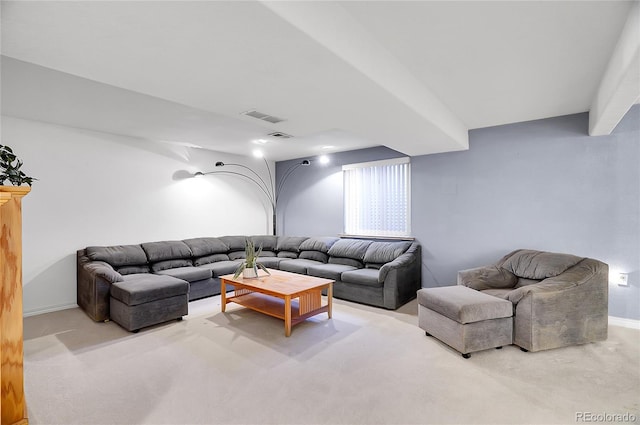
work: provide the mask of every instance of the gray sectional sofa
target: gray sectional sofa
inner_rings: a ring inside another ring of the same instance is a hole
[[[189,301],[220,293],[220,276],[233,273],[243,258],[246,236],[222,236],[115,246],[90,246],[77,252],[77,304],[95,321],[112,319],[130,331],[135,331],[143,327],[169,320],[179,319],[187,313]],[[396,309],[416,296],[416,291],[421,288],[421,248],[418,243],[405,241],[378,241],[329,237],[296,237],[263,235],[249,237],[263,250],[259,261],[268,268],[327,278],[335,280],[333,292],[334,297],[389,309]]]

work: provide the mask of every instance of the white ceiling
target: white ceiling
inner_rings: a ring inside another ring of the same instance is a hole
[[[283,160],[384,144],[409,156],[467,149],[469,129],[589,111],[633,3],[624,1],[495,1],[340,1],[336,2],[126,1],[2,1],[2,114],[155,140],[192,145],[242,155],[254,148],[253,139],[271,140],[262,147],[268,159]],[[272,125],[240,114],[252,108],[287,120]],[[296,137],[278,140],[266,136],[276,130]]]

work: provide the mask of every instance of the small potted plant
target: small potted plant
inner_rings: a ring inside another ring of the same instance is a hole
[[[257,260],[262,252],[262,245],[256,251],[255,243],[251,239],[247,238],[245,241],[245,257],[236,270],[234,276],[235,279],[242,274],[244,278],[254,278],[258,277],[258,268],[270,275],[270,273],[265,266],[258,262]]]
[[[21,169],[23,163],[18,159],[9,146],[4,145],[0,145],[0,185],[4,185],[5,181],[9,181],[10,184],[14,186],[20,186],[24,184],[31,186],[33,181],[38,179],[27,176]]]

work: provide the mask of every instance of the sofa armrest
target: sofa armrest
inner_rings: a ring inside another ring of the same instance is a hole
[[[105,262],[99,261],[92,261],[86,255],[85,250],[79,250],[77,253],[77,303],[94,321],[103,321],[109,319],[109,304],[110,288],[112,283],[122,281],[123,279],[122,275],[114,270],[112,266]]]
[[[511,291],[508,296],[509,300],[516,304],[523,298],[530,294],[556,294],[556,296],[562,296],[563,292],[579,286],[594,285],[599,285],[608,289],[608,265],[599,261],[587,258],[559,275],[545,279],[536,284],[524,286]]]
[[[389,272],[395,269],[403,268],[407,268],[412,266],[416,260],[421,261],[421,248],[419,244],[414,243],[402,254],[392,261],[384,264],[380,269],[379,278],[379,282],[382,283],[384,282]]]
[[[85,264],[84,267],[89,275],[95,278],[102,278],[111,283],[123,281],[123,278],[121,274],[115,271],[112,266],[105,262],[99,261],[92,261]]]
[[[378,280],[383,284],[384,298],[384,307],[390,309],[395,309],[411,299],[415,298],[417,290],[421,289],[421,273],[422,267],[421,246],[417,243],[413,243],[406,252],[402,254],[394,260],[385,264],[380,269]]]
[[[531,351],[536,351],[603,340],[607,338],[608,322],[608,265],[594,260],[586,259],[559,275],[546,279],[538,283],[515,289],[509,293],[507,298],[515,305],[514,334],[514,344]]]
[[[494,265],[489,266],[485,266],[459,271],[457,275],[457,284],[477,290],[496,289],[506,289],[513,288],[516,284],[518,279],[515,275],[508,271]]]

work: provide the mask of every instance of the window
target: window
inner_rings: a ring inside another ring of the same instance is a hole
[[[346,234],[369,236],[410,236],[410,162],[408,157],[396,159],[346,165],[342,166],[344,183],[344,216],[345,226],[344,230]]]

